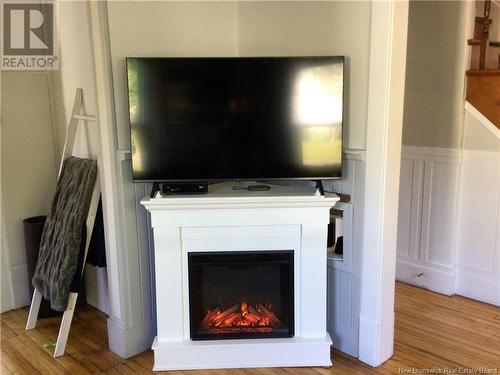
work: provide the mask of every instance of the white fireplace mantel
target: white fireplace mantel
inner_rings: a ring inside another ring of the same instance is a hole
[[[331,366],[330,351],[331,340],[326,330],[326,258],[327,225],[329,221],[329,209],[340,199],[335,195],[323,196],[315,193],[315,189],[307,187],[272,186],[271,191],[232,190],[234,183],[210,185],[208,195],[174,195],[157,198],[145,198],[141,202],[150,213],[154,236],[157,319],[157,336],[153,342],[154,358],[154,370],[171,370],[258,367]],[[294,250],[294,296],[295,334],[293,338],[194,341],[190,340],[188,272],[188,253],[205,251],[249,251]]]

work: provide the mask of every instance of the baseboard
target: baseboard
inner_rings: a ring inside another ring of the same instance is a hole
[[[380,332],[387,332],[386,327],[382,327],[380,322],[371,320],[361,315],[359,322],[360,327],[359,346],[359,360],[374,367],[377,367],[392,357],[393,353],[393,336],[389,337],[380,337]],[[394,327],[394,313],[392,313],[391,320],[387,321]],[[378,345],[373,345],[373,343],[378,343]]]
[[[457,267],[456,274],[456,288],[455,293],[463,296],[484,302],[500,306],[500,280],[492,275],[493,276],[487,278],[476,275],[460,267]]]
[[[107,322],[109,345],[109,349],[123,358],[129,358],[135,355],[150,349],[155,335],[155,326],[153,321],[148,322],[134,326],[127,326],[121,321],[110,317]]]
[[[155,339],[152,348],[154,352],[154,366],[153,371],[190,370],[205,369],[242,368],[275,367],[327,367],[332,366],[330,350],[331,340],[327,333],[326,337],[312,338],[303,338],[299,337],[279,339],[231,340],[199,341],[184,340],[180,341],[159,342]]]
[[[396,280],[430,290],[439,293],[447,295],[453,295],[455,292],[455,273],[436,269],[431,267],[412,263],[399,259],[396,261]]]

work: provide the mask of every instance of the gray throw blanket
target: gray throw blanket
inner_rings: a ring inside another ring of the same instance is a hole
[[[64,311],[67,306],[70,291],[70,287],[75,276],[80,251],[82,244],[82,229],[86,221],[97,173],[97,162],[93,160],[68,157],[64,161],[61,175],[57,183],[55,195],[43,230],[40,246],[39,256],[32,281],[33,285],[45,298],[50,300],[51,308],[58,311]]]

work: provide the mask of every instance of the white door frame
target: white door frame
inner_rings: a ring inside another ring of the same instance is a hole
[[[373,366],[378,366],[392,356],[394,335],[394,295],[399,184],[404,93],[408,15],[408,1],[373,1],[372,6],[367,126],[364,224],[362,266],[360,326],[359,341],[359,359]]]

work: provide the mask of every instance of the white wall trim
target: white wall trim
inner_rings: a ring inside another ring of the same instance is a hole
[[[129,357],[130,355],[143,352],[147,348],[151,347],[152,342],[151,337],[155,335],[154,330],[155,322],[151,321],[147,321],[141,324],[137,324],[133,326],[126,324],[121,320],[113,318],[109,318],[107,322],[108,335],[109,339],[109,347],[115,352],[125,357]],[[122,355],[122,353],[127,353],[126,355]]]
[[[463,155],[462,164],[466,165],[467,164],[475,164],[479,162],[483,164],[488,164],[486,165],[492,164],[496,165],[500,160],[500,152],[489,151],[475,150],[463,150]]]
[[[141,276],[148,272],[149,265],[141,263],[141,257],[137,234],[126,231],[127,220],[136,220],[135,213],[128,210],[134,195],[130,177],[122,167],[126,154],[117,153],[117,140],[114,96],[107,10],[107,2],[89,2],[90,16],[95,65],[99,131],[101,144],[100,157],[100,166],[106,246],[109,291],[110,297],[110,317],[108,321],[108,333],[110,349],[123,357],[130,357],[149,348],[154,338],[154,324],[148,316],[151,308],[150,283],[141,283]]]
[[[451,268],[447,271],[443,269],[438,269],[434,267],[430,267],[424,264],[418,264],[412,260],[410,262],[399,259],[397,261],[396,276],[399,281],[427,289],[447,295],[453,295],[455,290],[454,286],[455,282],[455,273],[453,268]]]
[[[410,256],[402,255],[398,255],[398,261],[401,261],[405,263],[411,263],[415,265],[420,267],[431,268],[434,270],[441,272],[448,273],[453,273],[454,271],[454,266],[452,265],[428,262],[424,260],[418,259],[416,259]]]
[[[100,133],[101,148],[100,153],[100,176],[102,195],[106,245],[106,251],[110,300],[110,315],[119,319],[123,316],[120,304],[120,279],[118,273],[118,255],[121,245],[118,209],[116,199],[117,195],[118,178],[115,171],[117,163],[115,153],[116,136],[113,129],[114,119],[112,108],[114,107],[112,95],[106,95],[112,92],[109,86],[110,73],[110,65],[107,64],[109,43],[107,26],[106,3],[90,2],[91,27],[94,49],[94,55],[96,78],[97,106],[98,105],[97,121]]]
[[[417,146],[403,145],[401,155],[402,159],[410,160],[435,161],[454,163],[460,163],[461,155],[461,150],[453,148],[447,148],[429,147]]]
[[[373,366],[378,366],[393,355],[394,324],[394,299],[399,180],[401,153],[402,125],[408,17],[408,0],[397,2],[372,2],[367,127],[364,227],[361,293],[360,333],[359,340],[359,359]]]
[[[500,129],[498,128],[487,118],[471,104],[469,102],[465,101],[465,105],[464,106],[466,111],[468,112],[480,123],[498,139],[500,139]]]
[[[130,150],[118,150],[116,151],[117,155],[117,159],[121,161],[127,160],[131,160],[131,154]]]
[[[16,307],[15,306],[13,288],[13,280],[11,271],[9,268],[10,258],[6,235],[6,229],[4,217],[4,212],[2,188],[0,183],[0,230],[2,234],[0,237],[0,258],[1,266],[0,270],[1,274],[1,291],[0,312],[8,311]],[[1,139],[0,144],[1,146]]]
[[[351,160],[355,160],[364,161],[366,157],[366,150],[362,149],[352,149],[346,148],[348,149],[344,149],[343,153],[345,158]]]
[[[500,304],[500,277],[491,277],[491,275],[483,275],[477,271],[458,266],[456,272],[456,293],[463,296],[499,306]]]

